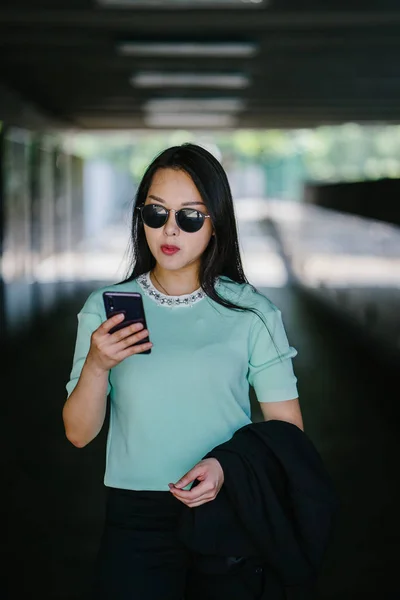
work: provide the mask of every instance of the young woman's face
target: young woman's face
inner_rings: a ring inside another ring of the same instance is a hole
[[[170,212],[168,219],[164,226],[156,229],[144,225],[145,233],[148,245],[158,265],[167,270],[178,270],[192,265],[197,267],[200,262],[200,258],[210,241],[213,232],[211,218],[206,218],[200,230],[192,233],[185,232],[179,228],[176,222],[174,212]],[[208,211],[192,179],[186,172],[177,170],[164,168],[156,171],[149,189],[145,204],[155,204],[170,209],[178,210],[182,208],[187,207],[197,210],[207,215]],[[176,252],[170,253],[173,247],[178,248]]]

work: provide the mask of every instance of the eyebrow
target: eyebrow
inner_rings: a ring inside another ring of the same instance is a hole
[[[191,202],[188,202],[182,203],[182,206],[203,205],[204,206],[206,205],[202,202],[194,201]],[[153,195],[149,195],[148,197],[161,203],[164,203],[165,205],[165,200],[160,197]]]

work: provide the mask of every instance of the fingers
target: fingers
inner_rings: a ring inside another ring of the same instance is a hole
[[[178,500],[190,507],[195,507],[215,499],[219,492],[224,481],[224,476],[222,468],[219,462],[213,458],[209,458],[201,461],[181,478],[176,484],[172,483],[168,484],[171,492]],[[197,479],[198,484],[188,490],[181,489]]]
[[[128,325],[117,331],[112,334],[112,338],[114,342],[119,342],[130,336],[142,331],[143,329],[143,324],[141,323],[133,323],[132,325]]]
[[[125,317],[123,313],[119,313],[110,318],[103,322],[101,326],[99,327],[99,331],[101,331],[101,333],[109,333],[109,332],[113,327],[117,325],[123,321]]]
[[[114,342],[118,342],[124,339],[128,336],[138,332],[143,329],[143,324],[139,322],[126,326],[111,334]],[[109,334],[113,327],[123,322],[125,317],[123,313],[119,313],[108,319],[102,323],[98,330],[100,332],[103,334]]]
[[[139,343],[149,336],[148,330],[143,328],[143,323],[136,323],[127,326],[111,334],[109,333],[112,328],[123,320],[124,315],[120,314],[112,317],[104,322],[98,329],[98,343],[101,339],[104,347],[106,344],[112,351],[112,355],[117,357],[118,362],[129,356],[141,353],[151,348],[153,344],[150,341]]]
[[[204,467],[200,464],[198,465],[197,465],[185,474],[176,484],[171,484],[175,486],[173,487],[179,488],[183,488],[185,487],[194,481],[198,478],[203,476],[204,472]]]
[[[187,506],[190,508],[194,508],[200,506],[205,503],[213,501],[216,498],[214,497],[208,498],[204,497],[204,498],[198,500],[197,502],[187,503]]]
[[[153,345],[151,342],[147,342],[147,343],[135,345],[136,346],[131,346],[125,349],[125,350],[118,354],[118,359],[122,361],[123,359],[136,354],[139,354],[151,348]]]
[[[216,498],[217,494],[216,488],[209,489],[209,485],[203,494],[193,493],[201,486],[197,486],[193,491],[177,490],[174,488],[170,488],[173,495],[179,500],[186,505],[191,508],[198,506],[207,502],[212,501]]]
[[[148,330],[143,330],[139,332],[128,336],[123,340],[115,345],[114,347],[117,352],[118,359],[121,360],[130,356],[144,352],[152,347],[152,343],[148,341],[144,342],[143,340],[148,337]],[[138,342],[143,341],[143,344]]]
[[[210,498],[215,497],[217,490],[216,485],[214,485],[209,482],[203,482],[189,490],[185,490],[177,488],[172,484],[169,484],[170,490],[178,499],[185,501],[185,503],[190,503],[199,501],[202,498],[206,496]]]
[[[126,358],[135,354],[139,354],[150,350],[153,345],[150,341],[143,342],[149,335],[148,331],[143,328],[143,323],[134,323],[126,326],[111,334],[110,333],[113,327],[124,321],[124,315],[120,313],[108,319],[104,322],[92,333],[89,353],[93,361],[100,368],[104,370],[109,370],[114,367]]]
[[[135,323],[124,327],[110,335],[110,341],[117,345],[116,350],[122,350],[137,343],[148,336],[148,331],[143,329],[143,323]],[[119,314],[120,315],[115,315],[104,322],[99,328],[99,332],[104,335],[109,335],[112,328],[123,321],[125,315]]]
[[[139,342],[144,340],[149,334],[148,330],[144,330],[140,331],[127,336],[116,344],[116,349],[119,350],[119,349],[123,350]]]

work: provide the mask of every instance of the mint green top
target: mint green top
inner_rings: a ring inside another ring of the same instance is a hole
[[[151,355],[131,355],[109,371],[110,419],[106,452],[105,485],[124,489],[169,491],[168,483],[177,481],[214,447],[230,439],[236,430],[251,422],[249,384],[253,386],[259,402],[278,402],[296,398],[298,393],[291,359],[298,353],[288,342],[280,311],[271,301],[247,284],[238,284],[225,277],[219,278],[216,285],[218,293],[240,305],[255,307],[263,314],[268,330],[256,313],[230,310],[211,300],[201,289],[187,296],[172,297],[161,294],[152,284],[148,273],[133,281],[117,285],[111,285],[95,290],[87,299],[78,316],[78,329],[72,369],[66,388],[69,396],[78,381],[90,344],[91,333],[106,319],[102,295],[107,290],[142,292],[150,340],[153,344]]]

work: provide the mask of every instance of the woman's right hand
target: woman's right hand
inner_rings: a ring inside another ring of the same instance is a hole
[[[137,323],[130,325],[110,334],[110,330],[125,319],[123,314],[117,314],[103,322],[92,334],[90,347],[87,359],[99,370],[104,371],[108,371],[129,356],[140,353],[152,347],[152,343],[148,342],[143,344],[133,345],[148,336],[148,331],[144,329],[142,323]]]

